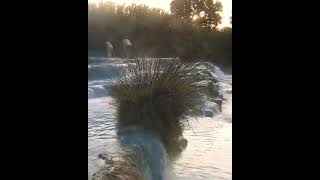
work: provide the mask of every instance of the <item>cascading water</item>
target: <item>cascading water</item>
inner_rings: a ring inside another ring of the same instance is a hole
[[[142,131],[139,132],[135,131],[132,132],[128,131],[122,134],[121,134],[119,139],[121,146],[126,147],[132,148],[138,155],[144,161],[137,163],[138,169],[143,173],[145,179],[160,180],[167,180],[167,166],[169,165],[168,160],[165,149],[162,144],[157,137],[151,135]]]
[[[112,101],[111,94],[111,80],[117,77],[116,69],[122,66],[126,66],[131,60],[116,58],[102,58],[90,57],[88,61],[88,128],[88,179],[92,179],[92,174],[104,166],[104,160],[98,158],[99,154],[114,154],[120,151],[124,147],[132,147],[144,157],[146,158],[146,164],[141,164],[140,168],[147,179],[157,180],[164,179],[179,179],[231,179],[231,143],[232,139],[231,135],[232,123],[232,86],[228,83],[219,83],[222,88],[224,99],[221,114],[218,105],[208,100],[204,109],[211,114],[206,117],[196,119],[190,119],[193,128],[185,130],[184,135],[188,141],[188,145],[185,151],[172,164],[173,175],[168,169],[168,160],[164,148],[157,138],[151,136],[143,132],[129,132],[117,134],[115,118],[115,108]],[[232,82],[232,75],[226,75],[216,66],[209,71],[220,79],[224,81]]]

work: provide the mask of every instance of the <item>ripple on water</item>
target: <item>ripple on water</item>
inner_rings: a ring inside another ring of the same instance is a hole
[[[111,97],[100,97],[102,98],[88,99],[88,163],[89,161],[88,168],[88,178],[90,179],[92,174],[100,168],[101,168],[104,163],[105,162],[97,158],[100,153],[117,153],[120,149],[117,139],[115,127],[114,108],[111,104]]]
[[[217,179],[232,180],[232,90],[230,94],[226,93],[223,95],[227,98],[224,102],[222,113],[212,118],[198,118],[198,120],[190,119],[193,129],[187,129],[184,133],[185,138],[188,140],[188,145],[179,158],[173,162],[174,177],[173,180],[208,180]],[[88,99],[88,178],[103,165],[103,161],[97,158],[100,153],[114,153],[119,152],[120,148],[116,135],[114,109],[112,105],[112,98],[109,96]],[[89,81],[88,85],[92,86],[103,85],[109,83],[107,80],[99,80],[97,81]],[[223,89],[232,89],[231,85],[226,83],[222,83]],[[224,75],[226,81],[232,82],[232,76],[228,75]]]
[[[204,118],[199,120],[197,126],[193,128],[195,132],[192,130],[186,130],[184,135],[188,141],[188,147],[182,153],[180,158],[174,162],[174,171],[176,175],[176,180],[189,179],[197,180],[200,179],[232,179],[232,174],[231,170],[232,164],[232,148],[231,144],[232,138],[232,124],[224,122],[220,122],[214,121],[214,118]]]

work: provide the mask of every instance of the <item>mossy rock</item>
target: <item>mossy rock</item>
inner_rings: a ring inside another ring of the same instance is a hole
[[[146,179],[139,169],[137,165],[138,164],[142,162],[140,162],[142,158],[143,157],[138,157],[137,153],[129,149],[127,149],[118,154],[111,155],[99,154],[99,156],[98,157],[105,160],[106,165],[101,169],[97,172],[93,174],[93,176],[92,180],[144,180]]]

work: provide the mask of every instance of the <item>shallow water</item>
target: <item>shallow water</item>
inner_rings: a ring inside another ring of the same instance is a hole
[[[179,180],[188,179],[192,180],[205,179],[209,180],[216,179],[221,179],[232,180],[232,89],[231,85],[226,83],[220,83],[224,91],[224,97],[227,99],[224,101],[222,113],[217,115],[212,118],[207,117],[205,118],[190,119],[193,128],[185,130],[184,135],[188,142],[188,146],[177,159],[173,163],[173,175],[169,178]],[[115,121],[115,110],[112,104],[112,99],[108,90],[104,90],[102,86],[110,84],[110,80],[116,76],[112,71],[113,68],[120,65],[124,65],[129,62],[124,59],[119,59],[91,58],[90,67],[88,66],[89,71],[88,92],[88,179],[91,179],[92,173],[96,171],[102,166],[104,162],[98,159],[98,154],[103,153],[115,153],[120,151],[120,146],[116,136]],[[225,81],[232,82],[232,75],[223,75]],[[104,67],[109,71],[103,71]]]

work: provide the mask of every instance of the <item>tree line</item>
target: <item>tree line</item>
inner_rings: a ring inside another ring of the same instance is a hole
[[[105,42],[109,41],[113,44],[115,56],[121,57],[122,53],[121,40],[128,38],[133,44],[133,52],[135,57],[179,57],[185,60],[200,60],[198,59],[210,60],[220,65],[229,66],[232,64],[232,28],[217,29],[217,27],[221,22],[221,18],[219,14],[222,10],[222,4],[218,1],[214,3],[212,0],[173,0],[171,3],[171,14],[160,9],[150,7],[143,5],[137,5],[133,4],[129,6],[117,5],[110,2],[101,4],[97,6],[90,3],[88,7],[88,48],[89,52],[98,52],[103,53],[105,49]]]

